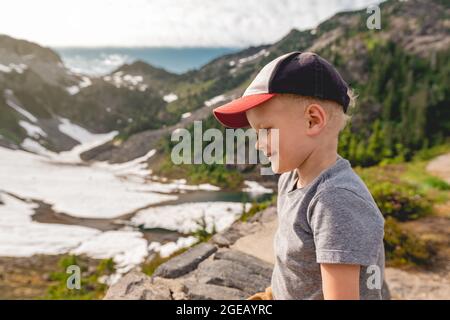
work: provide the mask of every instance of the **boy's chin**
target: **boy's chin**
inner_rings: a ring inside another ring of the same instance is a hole
[[[271,161],[271,170],[276,174],[282,174],[288,172],[289,172],[295,169],[296,168],[291,168],[288,166],[282,164],[277,161],[273,161],[272,163]]]
[[[281,167],[280,167],[278,163],[272,162],[271,164],[271,168],[274,173],[277,174],[281,174],[285,172],[287,171],[283,171]]]

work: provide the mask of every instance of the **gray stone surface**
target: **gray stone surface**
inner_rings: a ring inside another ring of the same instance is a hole
[[[254,293],[264,291],[266,287],[270,285],[270,277],[260,274],[250,266],[245,266],[245,265],[227,260],[212,260],[200,265],[196,272],[195,276],[199,283],[211,284],[238,289],[250,295]]]
[[[195,269],[198,265],[198,264],[204,260],[216,251],[217,247],[211,244],[207,243],[202,243],[184,252],[184,253],[173,258],[158,267],[155,271],[154,276],[166,278],[176,278],[188,273]]]
[[[272,266],[268,263],[244,253],[229,249],[222,249],[197,264],[195,269],[175,279],[158,276],[150,277],[140,272],[133,271],[128,274],[117,283],[109,288],[105,299],[120,299],[155,300],[159,299],[168,300],[242,300],[257,292],[264,291],[270,284]],[[194,248],[188,251],[211,254],[212,248],[204,246],[199,249]],[[192,265],[192,256],[186,254],[188,265]],[[179,263],[184,271],[187,263]],[[173,276],[173,272],[168,275]]]
[[[244,300],[248,295],[244,292],[240,290],[234,288],[230,288],[222,286],[210,284],[199,283],[195,281],[186,281],[185,285],[187,288],[187,298],[190,300]]]
[[[160,284],[154,283],[151,278],[140,272],[132,271],[126,275],[118,282],[110,287],[104,298],[106,300],[171,300],[172,298],[171,293],[168,287]]]
[[[240,251],[227,248],[241,237],[260,229],[261,224],[274,218],[274,211],[269,208],[257,214],[246,222],[236,222],[228,229],[218,234],[208,243],[202,243],[171,259],[158,267],[152,277],[136,271],[131,272],[121,279],[114,285],[110,287],[104,299],[138,299],[191,300],[242,300],[257,292],[263,291],[269,286],[272,272],[272,264]]]
[[[225,250],[221,249],[214,255],[214,259],[219,260],[225,260],[242,265],[243,266],[248,269],[248,273],[249,272],[261,275],[266,278],[271,278],[273,267],[273,265],[253,256],[244,253],[239,251],[233,250]]]

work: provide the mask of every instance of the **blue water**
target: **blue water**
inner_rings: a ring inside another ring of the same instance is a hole
[[[59,53],[65,65],[73,71],[90,75],[103,75],[109,73],[125,63],[130,63],[137,60],[142,60],[154,66],[163,68],[174,73],[183,73],[189,70],[196,69],[202,66],[217,57],[241,50],[238,48],[231,48],[227,47],[221,48],[157,48],[153,47],[131,48],[85,48],[69,47],[61,48],[55,47],[54,50]]]

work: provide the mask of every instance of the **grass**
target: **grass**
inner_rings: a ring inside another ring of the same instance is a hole
[[[88,257],[69,255],[65,255],[59,260],[58,264],[57,271],[50,273],[50,280],[54,283],[48,287],[46,294],[39,299],[64,300],[85,300],[102,299],[108,287],[107,285],[99,281],[101,277],[112,275],[115,271],[115,267],[112,259],[107,259],[94,261]],[[68,278],[73,274],[66,272],[68,267],[74,265],[78,266],[80,269],[80,275],[81,289],[69,289],[67,283]]]
[[[413,161],[427,161],[432,159],[440,155],[450,152],[450,142],[445,143],[421,150],[415,153],[414,158],[413,156]]]
[[[150,261],[142,265],[142,272],[150,276],[151,276],[160,265],[177,256],[183,253],[192,247],[200,243],[209,241],[212,236],[217,232],[214,224],[212,229],[208,228],[208,227],[204,213],[201,218],[196,221],[198,227],[195,231],[190,234],[195,237],[196,237],[198,241],[189,247],[182,248],[173,253],[169,256],[163,257],[158,253],[156,252],[153,257]]]
[[[208,224],[207,224],[205,215],[204,212],[200,219],[197,220],[196,223],[198,227],[191,235],[197,238],[199,243],[200,242],[206,242],[210,240],[213,235],[217,233],[216,227],[214,222],[212,228],[208,228]]]
[[[417,186],[422,192],[426,193],[430,196],[433,201],[444,202],[448,200],[448,197],[445,196],[450,189],[450,184],[440,178],[435,176],[431,174],[426,171],[426,166],[429,161],[420,160],[416,160],[411,162],[404,165],[405,169],[400,178],[404,181],[408,182]]]
[[[243,213],[240,218],[240,221],[245,222],[247,221],[257,213],[271,206],[276,204],[277,197],[278,196],[274,195],[270,199],[259,202],[253,202],[251,206],[248,210],[245,210],[245,206],[244,205]]]
[[[159,266],[171,259],[183,253],[189,249],[190,248],[183,248],[166,257],[161,257],[159,253],[155,253],[153,258],[148,262],[142,264],[141,269],[142,267],[142,272],[148,275],[148,276],[152,276],[153,274]]]

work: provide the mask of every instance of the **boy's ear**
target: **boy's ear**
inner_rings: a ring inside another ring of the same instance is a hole
[[[316,103],[312,103],[307,106],[305,110],[305,118],[307,122],[307,126],[306,130],[307,134],[313,136],[319,134],[325,126],[327,122],[327,115],[324,109],[321,105]]]

